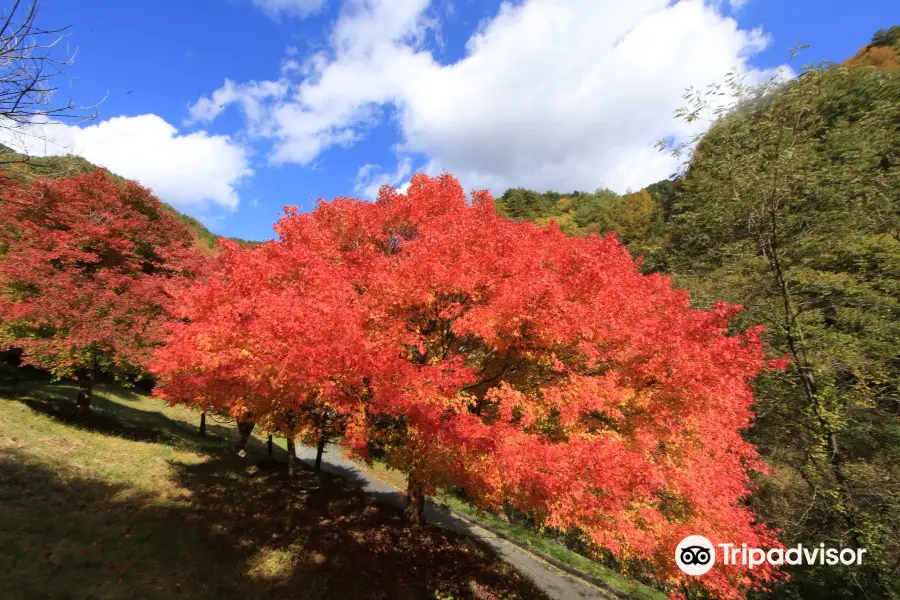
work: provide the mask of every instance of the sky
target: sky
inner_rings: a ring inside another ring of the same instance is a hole
[[[564,191],[610,188],[618,192],[637,189],[671,175],[677,167],[674,158],[653,148],[656,139],[685,139],[703,124],[686,125],[672,117],[685,89],[720,81],[733,69],[755,82],[781,71],[788,77],[806,64],[844,60],[869,41],[874,31],[900,23],[900,4],[893,0],[594,0],[254,0],[40,0],[39,24],[46,28],[69,26],[58,51],[78,51],[56,102],[69,98],[83,106],[96,106],[97,118],[83,123],[36,124],[41,136],[1,141],[22,145],[32,154],[74,153],[151,188],[158,196],[221,235],[259,240],[273,237],[272,226],[286,204],[312,210],[317,199],[347,196],[374,199],[383,183],[402,189],[415,172],[454,174],[467,190],[489,189],[497,196],[510,187]],[[786,65],[796,42],[811,46]]]

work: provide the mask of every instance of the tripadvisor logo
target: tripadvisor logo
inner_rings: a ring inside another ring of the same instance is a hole
[[[749,547],[746,543],[740,546],[730,543],[721,543],[717,545],[721,552],[722,564],[729,566],[740,565],[752,569],[765,563],[773,565],[824,565],[833,566],[839,563],[845,565],[861,565],[867,549],[840,548],[825,548],[824,544],[811,548],[805,547],[801,544],[791,548],[774,548],[767,550]],[[688,575],[702,575],[708,572],[716,562],[716,550],[712,543],[703,536],[691,535],[681,541],[675,549],[675,561],[679,568]]]
[[[678,545],[675,552],[675,559],[678,566],[682,571],[689,575],[702,575],[706,573],[711,569],[715,562],[715,550],[711,542],[703,536],[691,535],[682,540]]]

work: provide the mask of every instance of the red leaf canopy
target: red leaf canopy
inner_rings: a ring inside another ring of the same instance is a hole
[[[471,205],[455,178],[416,175],[406,195],[385,186],[375,204],[340,197],[304,215],[291,208],[275,227],[280,239],[251,250],[228,249],[217,276],[180,297],[185,324],[177,326],[155,365],[168,398],[252,413],[259,419],[300,410],[312,396],[350,416],[344,442],[361,455],[377,446],[390,466],[402,470],[429,488],[458,485],[485,508],[509,502],[557,529],[577,529],[597,548],[652,566],[660,577],[676,584],[683,577],[673,563],[675,545],[688,534],[764,548],[778,546],[772,532],[759,525],[743,501],[750,487],[749,470],[760,467],[755,450],[739,434],[752,423],[752,378],[767,365],[758,329],[728,336],[726,323],[740,308],[720,304],[710,311],[691,309],[687,293],[674,289],[666,276],[641,274],[616,237],[566,237],[558,227],[539,228],[497,217],[488,193],[474,193]],[[767,566],[748,571],[718,565],[701,582],[716,597],[737,597],[777,575]]]
[[[100,369],[117,375],[132,374],[145,369],[152,351],[163,338],[162,324],[168,317],[172,291],[187,284],[206,269],[207,257],[195,249],[191,232],[181,223],[146,189],[132,182],[115,183],[106,171],[100,170],[61,180],[42,179],[25,188],[12,179],[0,178],[0,322],[0,346],[23,348],[25,362],[47,369],[59,376],[69,376],[85,369]]]

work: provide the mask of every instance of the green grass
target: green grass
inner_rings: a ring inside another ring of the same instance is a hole
[[[208,422],[209,437],[197,436],[198,415],[114,386],[99,386],[93,415],[83,422],[73,421],[75,388],[71,385],[29,381],[14,385],[5,380],[0,386],[0,574],[0,599],[17,600],[217,598],[546,598],[536,587],[475,540],[433,526],[411,531],[404,526],[401,512],[377,503],[339,478],[317,474],[301,465],[294,479],[286,477],[283,451],[270,460],[260,439],[253,440],[246,458],[239,458],[232,449],[235,433],[230,424]]]
[[[504,520],[488,512],[480,511],[465,501],[446,493],[439,493],[437,500],[446,504],[454,510],[504,533],[519,542],[605,583],[613,589],[626,593],[633,598],[643,600],[665,600],[666,594],[649,586],[631,580],[614,570],[560,545],[553,540],[540,535],[533,530],[522,525]],[[360,465],[380,480],[400,489],[405,489],[406,484],[405,476],[400,472],[386,468],[383,464],[376,462],[371,465]]]

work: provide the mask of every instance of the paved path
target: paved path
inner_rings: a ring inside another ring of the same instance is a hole
[[[549,596],[557,600],[602,599],[607,600],[614,597],[585,582],[567,575],[531,554],[484,529],[455,517],[428,500],[425,511],[426,520],[457,532],[476,537],[493,548],[504,560],[530,579]],[[344,477],[348,482],[387,504],[402,508],[405,504],[405,494],[392,486],[378,480],[352,462],[342,457],[339,449],[329,446],[323,456],[322,467],[324,471]],[[312,466],[315,459],[316,448],[297,445],[297,457]]]

